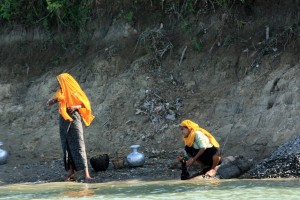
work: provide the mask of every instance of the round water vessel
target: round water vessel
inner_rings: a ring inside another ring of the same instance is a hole
[[[5,164],[7,161],[8,155],[7,151],[4,150],[0,148],[0,161],[0,165]],[[0,147],[3,145],[2,141],[1,143],[0,141]]]
[[[139,145],[132,145],[129,147],[133,150],[132,151],[131,153],[127,155],[127,161],[129,166],[132,167],[138,167],[143,166],[143,165],[145,162],[145,158],[144,154],[137,151],[137,149],[141,146]]]

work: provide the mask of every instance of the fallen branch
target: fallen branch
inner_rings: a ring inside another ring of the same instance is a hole
[[[183,49],[179,63],[179,67],[180,66],[184,57],[187,47],[186,45],[184,49]]]

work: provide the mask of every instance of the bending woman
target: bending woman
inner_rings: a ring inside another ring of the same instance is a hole
[[[204,170],[204,174],[212,177],[216,175],[216,166],[221,164],[221,158],[219,154],[219,144],[211,134],[194,122],[190,120],[184,120],[179,124],[185,145],[185,155],[188,159],[186,163],[188,167],[196,161],[202,165],[207,166]],[[179,155],[178,160],[183,159]]]
[[[94,116],[92,115],[90,103],[87,97],[75,79],[68,73],[64,73],[57,76],[58,84],[59,82],[60,87],[53,97],[48,100],[47,105],[50,106],[58,102],[59,104],[59,111],[60,115],[59,124],[61,143],[63,151],[64,157],[64,163],[66,171],[70,171],[69,175],[68,175],[66,180],[68,181],[73,179],[76,171],[84,170],[85,179],[87,180],[91,179],[88,168],[86,152],[83,134],[82,120],[86,126],[89,126],[94,118]]]

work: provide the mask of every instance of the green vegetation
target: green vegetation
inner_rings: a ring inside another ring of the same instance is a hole
[[[21,25],[25,27],[40,27],[48,37],[49,41],[53,41],[66,50],[70,46],[77,48],[79,53],[82,48],[82,44],[87,41],[90,33],[87,27],[89,22],[100,17],[105,17],[113,23],[117,20],[122,20],[133,26],[140,20],[139,17],[143,17],[143,12],[148,12],[152,10],[161,15],[161,17],[170,19],[174,24],[181,24],[180,28],[190,37],[191,44],[196,51],[200,52],[203,48],[205,40],[202,36],[204,34],[195,31],[197,25],[187,20],[191,16],[197,16],[211,12],[215,12],[220,9],[224,12],[230,13],[230,9],[236,4],[244,3],[244,0],[152,0],[148,1],[140,0],[71,0],[0,0],[0,21],[1,25],[10,25],[14,24]],[[137,47],[141,48],[151,53],[155,61],[159,62],[166,52],[171,52],[173,45],[171,41],[168,37],[168,32],[162,27],[157,29],[145,30],[139,37]],[[71,42],[62,37],[51,37],[65,31],[71,31],[75,39]],[[232,38],[226,38],[225,45],[229,45],[233,43]]]
[[[132,24],[137,13],[144,9],[159,8],[166,14],[181,17],[185,15],[192,14],[201,13],[205,10],[210,10],[215,11],[216,8],[229,9],[230,5],[237,3],[243,3],[245,0],[166,0],[157,1],[153,0],[149,1],[137,0],[118,0],[114,1],[98,0],[71,0],[73,1],[65,0],[2,0],[0,3],[0,21],[11,23],[21,24],[27,26],[34,26],[39,25],[49,29],[60,29],[64,27],[69,29],[78,30],[82,29],[93,16],[93,15],[99,7],[106,7],[103,11],[108,13],[110,15],[117,15],[121,12],[126,13],[124,18],[127,22]]]
[[[19,10],[18,7],[18,2],[16,1],[8,0],[4,0],[0,5],[1,5],[0,8],[0,17],[5,20],[9,20],[13,18],[17,15],[17,10]]]
[[[72,1],[62,0],[2,0],[0,4],[0,20],[6,21],[11,23],[15,23],[22,24],[28,26],[32,26],[37,24],[45,26],[49,26],[58,27],[64,26],[69,28],[76,29],[82,28],[90,18],[90,12],[92,8],[91,4],[94,0],[76,0]]]
[[[131,11],[130,11],[125,15],[125,19],[129,24],[133,24],[134,18],[134,13]]]

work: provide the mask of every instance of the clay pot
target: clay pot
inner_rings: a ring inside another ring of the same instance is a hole
[[[94,170],[94,171],[98,172],[99,171],[103,171],[107,170],[107,169],[109,165],[109,158],[108,154],[103,154],[101,155],[95,156],[90,159],[90,163],[91,165]]]
[[[114,158],[113,160],[112,158],[112,162],[113,164],[115,169],[120,169],[124,168],[124,158]]]

